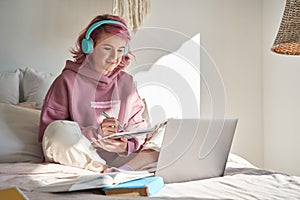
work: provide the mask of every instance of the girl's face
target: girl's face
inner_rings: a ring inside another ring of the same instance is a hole
[[[101,39],[97,40],[94,49],[92,53],[93,65],[96,71],[97,71],[104,75],[114,70],[120,63],[125,50],[126,40],[120,37],[120,36],[109,34],[102,34]]]

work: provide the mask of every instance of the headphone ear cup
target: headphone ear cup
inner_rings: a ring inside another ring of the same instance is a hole
[[[127,55],[129,51],[129,47],[127,43],[125,46],[123,55]]]
[[[82,51],[86,54],[88,54],[92,52],[93,48],[93,43],[91,39],[86,39],[85,37],[82,41],[81,48],[82,46]]]

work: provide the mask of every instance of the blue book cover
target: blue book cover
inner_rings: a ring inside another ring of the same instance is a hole
[[[147,177],[134,180],[122,183],[115,185],[109,186],[102,188],[106,195],[110,195],[129,196],[150,196],[156,193],[161,189],[164,187],[164,182],[162,177],[158,176],[154,176],[152,177]]]

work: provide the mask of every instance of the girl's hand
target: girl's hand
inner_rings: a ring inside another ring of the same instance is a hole
[[[128,141],[126,137],[123,136],[119,139],[100,139],[96,140],[95,138],[92,138],[93,143],[99,147],[109,152],[122,153],[127,152],[127,145]]]
[[[118,121],[114,118],[105,118],[100,125],[104,136],[106,136],[114,134],[118,131]]]

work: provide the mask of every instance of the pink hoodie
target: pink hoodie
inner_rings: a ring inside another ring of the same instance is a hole
[[[144,105],[135,87],[132,76],[123,71],[119,66],[107,75],[102,75],[91,68],[87,66],[82,66],[71,61],[67,61],[65,67],[60,75],[56,79],[51,86],[46,96],[41,115],[39,133],[38,138],[39,142],[42,142],[43,135],[46,128],[50,123],[56,120],[69,120],[77,122],[81,128],[82,132],[90,141],[92,137],[97,138],[97,134],[103,134],[99,126],[104,118],[99,111],[103,111],[116,118],[127,131],[146,127],[146,122],[142,117],[142,113],[144,109]],[[139,137],[128,140],[128,154],[137,151],[145,141],[145,137]],[[109,152],[99,148],[98,152],[103,159],[108,160],[114,159],[118,154]]]

